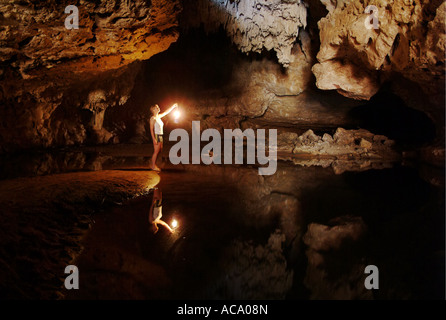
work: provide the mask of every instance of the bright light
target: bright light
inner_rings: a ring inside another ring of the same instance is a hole
[[[173,114],[175,119],[178,119],[180,116],[180,111],[179,110],[175,110]]]
[[[171,224],[172,226],[172,228],[176,228],[178,225],[178,224],[177,220],[173,219]]]

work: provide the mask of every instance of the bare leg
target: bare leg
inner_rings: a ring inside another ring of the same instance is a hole
[[[156,144],[154,144],[154,152],[152,156],[151,163],[151,168],[152,170],[156,170],[159,169],[156,165],[157,156],[158,156],[160,149],[160,143]]]
[[[158,150],[157,157],[160,153],[161,154],[163,147],[163,142],[159,142],[161,143],[158,143]],[[155,166],[155,170],[161,171],[161,169],[157,166],[156,165],[156,160],[154,164]]]
[[[160,145],[159,155],[163,154],[162,153],[163,147],[163,142],[162,142],[158,145]],[[162,157],[162,161],[164,164],[164,157]]]

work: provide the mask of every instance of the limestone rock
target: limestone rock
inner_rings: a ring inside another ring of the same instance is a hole
[[[104,143],[120,140],[112,132],[104,127],[105,111],[110,107],[123,105],[129,98],[140,65],[137,60],[150,58],[155,54],[165,50],[178,38],[178,18],[181,8],[179,0],[129,1],[106,0],[101,2],[79,1],[79,29],[66,30],[64,22],[66,17],[65,7],[72,3],[68,1],[53,2],[17,1],[1,2],[0,7],[0,97],[1,104],[0,113],[0,153],[29,148]]]
[[[308,130],[294,141],[278,140],[278,143],[288,143],[289,148],[294,145],[293,154],[309,154],[317,156],[321,155],[325,156],[334,157],[340,160],[369,159],[369,158],[378,159],[397,159],[401,157],[399,153],[393,149],[394,141],[384,136],[380,135],[376,136],[372,133],[364,129],[352,130],[347,130],[342,128],[338,128],[332,138],[329,134],[325,133],[322,138],[314,133],[312,130]],[[285,149],[285,146],[278,146],[282,149]]]
[[[349,131],[342,128],[338,128],[336,131],[336,132],[333,137],[334,141],[337,143],[346,145],[350,144],[354,142],[354,138]]]
[[[298,134],[291,132],[282,132],[278,134],[277,139],[277,151],[279,152],[283,152],[292,153],[293,149],[294,149],[295,143],[298,138]]]
[[[67,71],[64,67],[68,61],[71,65],[70,71],[75,73],[90,72],[99,72],[111,69],[130,63],[138,59],[148,59],[154,54],[167,49],[172,42],[176,41],[178,34],[175,28],[178,24],[177,17],[180,10],[179,1],[169,1],[157,0],[149,2],[139,0],[133,1],[124,1],[106,0],[101,2],[83,1],[77,6],[79,11],[79,29],[66,29],[65,20],[69,15],[65,13],[65,7],[73,3],[69,1],[25,3],[21,1],[10,1],[6,4],[0,4],[0,11],[4,18],[0,29],[1,53],[0,58],[3,63],[8,62],[11,67],[19,72],[23,78],[32,78],[34,69],[45,68],[49,69],[56,68],[62,73]],[[60,64],[61,60],[66,63]]]
[[[330,143],[334,141],[332,136],[326,133],[324,133],[322,139],[325,143],[326,142]]]
[[[345,241],[358,241],[364,234],[366,230],[366,226],[361,217],[341,217],[331,221],[335,226],[330,226],[312,223],[308,226],[307,232],[303,238],[304,243],[309,246],[312,250],[319,251],[339,250]]]
[[[205,0],[191,0],[192,5],[185,4],[185,10],[190,10],[194,12],[185,15],[188,20],[186,23],[188,27],[198,26],[202,23],[208,31],[215,31],[218,27],[223,26],[227,33],[242,52],[260,52],[263,50],[275,50],[279,63],[285,66],[289,65],[291,61],[291,51],[300,29],[306,27],[307,10],[303,1],[299,0],[258,0],[254,1],[248,0],[236,0],[238,1],[224,0],[211,1]]]
[[[341,94],[352,98],[368,100],[379,88],[392,72],[396,71],[407,79],[419,84],[423,91],[430,94],[444,93],[444,83],[445,43],[446,35],[444,25],[446,3],[439,1],[416,0],[412,1],[394,0],[388,0],[370,3],[357,0],[349,1],[335,1],[323,0],[329,13],[318,22],[321,44],[317,58],[319,62],[312,68],[316,78],[316,83],[319,88],[327,90],[336,90]],[[372,19],[365,11],[368,4],[376,6],[378,22],[377,29],[367,27],[367,22]]]
[[[263,297],[269,299],[284,299],[287,293],[292,286],[293,276],[293,271],[287,268],[287,262],[284,256],[282,245],[285,240],[285,236],[278,230],[270,235],[267,244],[263,245],[245,241],[236,240],[226,249],[221,262],[222,267],[226,275],[225,279],[219,279],[213,286],[212,290],[220,295],[223,293],[225,295],[218,297],[224,299],[256,299]]]
[[[340,61],[334,60],[330,60],[319,63],[313,66],[312,70],[316,78],[316,84],[320,89],[327,90],[335,90],[347,97],[355,99],[368,99],[378,92],[379,88],[377,81],[377,76],[375,72],[365,70],[358,66],[352,63],[343,63]]]
[[[295,45],[291,57],[291,63],[285,72],[276,62],[266,58],[252,60],[244,57],[237,56],[231,77],[227,85],[217,89],[201,92],[199,97],[187,100],[188,113],[191,119],[202,119],[201,124],[203,128],[252,128],[276,125],[277,127],[293,125],[300,128],[351,126],[355,124],[348,113],[358,102],[331,92],[314,91],[311,87],[312,76],[310,67],[314,62],[312,56],[309,35],[304,31],[300,33],[302,45]],[[160,70],[155,77],[162,74],[165,70]],[[156,89],[161,84],[153,84]],[[186,120],[183,125],[188,125]]]
[[[361,258],[352,248],[359,243],[368,229],[361,217],[347,216],[342,216],[331,220],[328,225],[324,225],[316,223],[311,223],[308,228],[303,240],[307,247],[306,253],[308,262],[304,283],[311,293],[310,299],[339,299],[343,300],[352,299],[373,299],[373,294],[364,287],[364,270],[365,266],[362,262]],[[339,263],[333,265],[334,255]],[[345,252],[349,253],[347,258]]]
[[[311,143],[320,141],[321,138],[315,134],[314,134],[313,130],[309,129],[300,137],[301,141],[306,144],[311,144]]]
[[[372,147],[372,143],[368,141],[363,138],[361,138],[360,142],[360,146],[363,148],[367,149],[371,149]]]

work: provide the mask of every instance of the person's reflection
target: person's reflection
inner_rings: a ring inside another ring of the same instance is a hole
[[[162,194],[161,190],[157,187],[155,187],[153,194],[152,204],[151,205],[149,215],[149,221],[151,224],[152,230],[155,235],[157,233],[159,229],[158,225],[161,225],[165,227],[172,233],[175,231],[165,222],[166,221],[161,220],[162,216]]]

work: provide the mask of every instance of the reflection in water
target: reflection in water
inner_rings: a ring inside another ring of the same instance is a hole
[[[331,299],[444,299],[444,171],[422,170],[393,164],[359,163],[347,160],[342,162],[320,159],[279,161],[276,173],[271,176],[259,176],[256,168],[251,166],[166,166],[160,174],[160,183],[150,193],[94,215],[95,224],[83,241],[84,250],[74,263],[81,271],[81,290],[71,290],[68,298],[95,299]],[[130,158],[124,151],[118,154],[72,152],[47,154],[40,157],[0,158],[0,179],[12,179],[19,175],[40,175],[82,170],[123,170],[130,174],[147,171],[148,158],[142,153]],[[23,271],[17,271],[17,280],[33,262],[52,251],[33,242],[35,230],[46,232],[59,229],[61,225],[46,223],[39,229],[35,224],[15,242],[5,242],[3,250],[13,257],[16,247],[26,254]],[[379,290],[371,291],[364,288],[365,270],[366,265],[377,265],[380,273]],[[24,277],[14,285],[20,288]]]
[[[163,201],[166,200],[166,213],[169,217],[181,211],[181,221],[187,220],[187,226],[180,224],[181,228],[173,237],[158,239],[162,244],[166,258],[166,269],[176,286],[175,291],[171,293],[173,298],[210,299],[284,299],[293,284],[293,271],[289,266],[284,250],[286,243],[286,235],[280,230],[253,217],[247,219],[246,205],[248,198],[239,188],[244,188],[244,183],[253,184],[253,180],[259,177],[257,170],[244,168],[210,168],[198,166],[203,170],[199,173],[194,170],[182,172],[170,172],[164,169],[161,174],[162,178],[158,186],[163,192]],[[290,227],[286,233],[292,238],[296,238]],[[233,183],[228,183],[228,177]],[[199,194],[193,190],[200,190]]]
[[[153,232],[155,235],[157,233],[159,229],[158,225],[160,225],[166,228],[169,232],[173,233],[175,231],[173,230],[177,225],[177,224],[176,220],[173,221],[173,228],[167,224],[166,222],[161,219],[162,217],[162,192],[159,187],[155,187],[153,193],[152,203],[150,207],[149,220],[151,224]]]
[[[219,275],[210,281],[207,290],[205,294],[207,298],[220,299],[241,300],[252,299],[256,300],[267,299],[285,299],[293,284],[293,269],[291,268],[284,252],[284,244],[287,237],[279,230],[277,230],[270,235],[265,244],[246,239],[235,239],[222,250],[219,260]]]
[[[268,177],[259,176],[256,168],[247,166],[191,166],[181,169],[169,167],[162,170],[160,183],[150,193],[94,216],[95,223],[84,241],[84,250],[74,263],[82,271],[80,289],[69,292],[68,299],[369,299],[444,298],[444,184],[430,184],[419,177],[417,170],[398,166],[393,168],[336,174],[329,167],[296,165],[290,162],[279,162],[276,174]],[[365,270],[366,265],[377,265],[380,273],[380,287],[378,291],[370,291],[364,288]],[[132,161],[125,170],[146,170]],[[115,165],[118,158],[108,163]],[[412,283],[406,279],[418,279]]]

